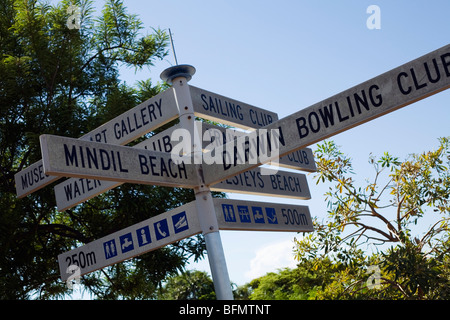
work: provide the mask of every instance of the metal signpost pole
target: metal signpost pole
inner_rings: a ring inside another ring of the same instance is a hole
[[[193,105],[189,87],[187,83],[195,72],[195,68],[188,65],[179,65],[166,69],[161,74],[161,79],[172,85],[174,90],[175,98],[179,110],[180,128],[189,131],[182,138],[184,143],[191,142],[184,145],[187,158],[186,161],[193,161],[197,166],[197,170],[199,185],[195,190],[198,219],[205,239],[206,247],[217,299],[222,300],[232,300],[233,296],[223,248],[219,231],[219,227],[212,196],[209,187],[204,184],[202,165],[202,140],[198,132],[195,127],[195,118]]]

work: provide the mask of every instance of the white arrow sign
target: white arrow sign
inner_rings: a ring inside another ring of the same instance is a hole
[[[45,173],[53,175],[106,180],[124,182],[159,185],[165,186],[194,188],[198,186],[196,170],[195,165],[183,163],[175,164],[171,158],[171,154],[134,148],[80,140],[50,135],[44,135],[40,136],[41,148]]]
[[[212,142],[212,146],[217,147],[226,144],[226,142],[237,139],[248,137],[249,133],[219,126],[207,123],[199,123],[202,129],[201,134],[203,138],[203,148],[206,149]],[[274,165],[286,168],[295,169],[310,172],[315,172],[317,171],[312,150],[308,147],[303,149],[299,150],[280,158],[275,161]]]
[[[114,181],[98,180],[82,178],[70,178],[59,184],[54,188],[57,207],[59,211],[63,211],[116,187],[124,183],[122,182]],[[170,153],[173,147],[171,143],[170,135],[172,131],[180,127],[177,125],[174,126],[139,143],[132,148],[135,148]]]
[[[309,210],[307,206],[274,203],[246,201],[241,200],[219,199],[214,199],[214,204],[220,229],[225,230],[269,231],[306,232],[312,232],[314,229]]]
[[[75,273],[80,276],[122,261],[145,253],[159,248],[191,236],[201,232],[197,217],[195,201],[151,218],[114,233],[62,254],[58,256],[59,267],[62,281],[65,281]]]
[[[178,116],[178,110],[175,101],[174,93],[172,88],[171,88],[151,98],[81,137],[80,140],[86,140],[120,145],[124,145],[138,138],[164,124],[174,119]],[[17,196],[20,198],[40,189],[53,182],[61,177],[48,175],[44,174],[42,159],[14,175],[15,179]]]
[[[322,140],[359,125],[449,88],[450,84],[450,44],[365,82],[355,86],[329,98],[264,127],[267,131],[278,130],[276,137],[279,143],[279,156],[283,156]],[[214,184],[268,161],[267,157],[250,163],[240,164],[236,162],[224,163],[223,170],[217,170],[216,166],[210,167],[203,165],[205,184]],[[230,148],[223,148],[227,150],[243,150],[245,141],[241,140],[236,148],[233,141]],[[227,159],[239,159],[235,154],[229,154]]]
[[[278,120],[278,116],[276,113],[269,111],[232,99],[193,86],[189,86],[193,105],[196,116],[217,122],[246,129],[262,127]]]
[[[72,250],[59,255],[58,260],[61,278],[64,281],[73,279],[73,275],[81,276],[105,267],[154,250],[172,243],[202,232],[197,216],[197,209],[196,202],[194,201],[131,226]],[[252,202],[224,199],[214,199],[214,205],[220,229],[227,230],[272,231],[307,232],[314,231],[308,207],[304,206],[268,203],[264,202]]]
[[[239,174],[231,178],[224,180],[217,184],[210,187],[211,191],[230,192],[235,192],[247,194],[272,196],[306,200],[311,198],[310,191],[307,182],[306,176],[303,174],[274,170],[266,168],[264,174],[261,173],[261,168],[255,168]]]
[[[310,197],[306,179],[297,173],[289,174],[280,172],[279,175],[273,177],[263,176],[255,171],[253,174],[253,182],[249,180],[252,173],[242,174],[226,183],[224,182],[219,185],[213,186],[213,190],[217,191],[221,190],[225,192],[242,191],[247,193],[283,196],[302,199],[309,199]],[[96,180],[81,178],[70,178],[55,186],[55,194],[58,211],[63,211],[116,187],[123,183],[115,181]],[[245,132],[228,129],[206,123],[196,122],[198,131],[204,139],[203,144],[204,148],[213,143],[225,142],[229,139],[245,136]],[[174,147],[174,143],[171,139],[171,134],[181,126],[175,125],[135,145],[134,148],[144,149],[170,153]],[[284,167],[293,168],[311,172],[316,170],[313,154],[311,149],[305,148],[280,159],[279,166]],[[214,134],[219,134],[219,136],[206,133],[210,130],[215,130]],[[249,186],[253,183],[252,190],[249,190]],[[301,187],[297,186],[300,180]]]

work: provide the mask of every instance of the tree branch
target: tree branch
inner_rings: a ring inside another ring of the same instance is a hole
[[[401,219],[402,221],[401,212],[401,207],[403,203],[406,198],[406,193],[399,202],[398,197],[398,193],[397,195],[397,199],[398,203],[397,208],[397,221],[398,231],[401,231]]]
[[[112,50],[123,47],[123,45],[121,42],[120,44],[115,46],[103,48],[90,58],[89,59],[81,68],[81,70],[85,70],[83,69],[88,66],[97,56],[105,51]]]
[[[388,239],[387,242],[397,242],[400,240],[396,237],[393,237],[389,234],[377,228],[365,225],[365,224],[358,222],[350,222],[345,224],[346,225],[354,225],[363,227],[365,229],[373,231],[382,235],[387,239]],[[366,237],[368,237],[367,235]]]
[[[436,222],[430,229],[422,238],[420,241],[422,243],[424,243],[426,238],[431,235],[432,237],[440,232],[445,230],[446,229],[438,228],[439,232],[438,230],[435,234],[434,231],[435,227],[440,223],[444,221],[446,221],[450,219],[448,218],[443,218]]]
[[[90,239],[86,238],[82,233],[74,229],[62,224],[40,224],[37,226],[37,230],[40,231],[57,234],[66,237],[81,241],[81,242],[86,243],[90,241]]]
[[[396,287],[403,293],[405,297],[409,298],[410,296],[406,291],[398,282],[394,281],[391,280],[383,277],[379,278],[392,286]]]
[[[373,205],[374,204],[368,203],[369,206],[373,215],[383,221],[386,225],[389,231],[390,231],[394,234],[399,241],[400,239],[398,232],[392,224],[383,216],[376,211]]]

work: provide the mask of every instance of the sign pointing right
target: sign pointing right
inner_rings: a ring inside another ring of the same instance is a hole
[[[59,255],[58,260],[62,280],[67,281],[105,267],[157,249],[201,232],[200,222],[197,216],[196,200],[161,214],[158,215]],[[217,198],[213,200],[220,230],[274,231],[289,232],[313,232],[313,225],[308,207],[295,205],[260,202],[252,202]],[[77,269],[78,273],[74,273]]]
[[[277,135],[280,148],[276,156],[282,156],[300,149],[391,112],[446,89],[450,88],[450,44],[441,48],[342,92],[262,128],[269,131],[278,130]],[[207,165],[203,165],[205,184],[214,184],[259,165],[270,160],[259,157],[256,161],[240,164],[236,161],[223,167],[223,171]],[[233,141],[231,148],[224,147],[227,150],[237,150],[242,149],[244,144],[249,142],[241,138],[236,148]],[[235,155],[228,155],[229,159],[243,158]]]
[[[225,199],[214,199],[214,205],[219,225],[219,229],[224,230],[262,231],[306,232],[312,232],[314,229],[313,224],[308,206],[273,203]]]

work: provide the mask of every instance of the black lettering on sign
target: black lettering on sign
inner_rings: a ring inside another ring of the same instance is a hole
[[[66,145],[68,144],[64,144],[64,151],[66,163],[66,166],[73,166],[78,167],[78,160],[75,145],[73,145],[71,150],[68,149],[70,148]]]
[[[92,137],[92,136],[89,138],[91,142],[92,141],[98,142],[109,143],[107,142],[106,133],[107,129],[103,129],[101,132],[97,133]]]
[[[25,174],[21,175],[22,189],[25,189],[34,185],[34,184],[39,182],[39,181],[44,179],[47,175],[44,174],[43,166],[42,164],[32,170],[25,172]]]
[[[289,191],[287,192],[299,193],[301,192],[301,188],[300,181],[298,177],[286,176],[282,176],[278,174],[275,174],[270,176],[271,183],[274,190]]]
[[[223,102],[220,98],[204,95],[206,94],[201,94],[201,99],[203,102],[202,106],[205,111],[209,111],[211,113],[219,114],[228,117],[236,119],[243,120],[244,118],[242,111],[242,107],[240,105],[224,100]]]
[[[383,102],[382,96],[379,92],[380,89],[378,85],[372,84],[367,90],[363,89],[359,92],[356,92],[339,101],[335,101],[311,111],[305,116],[300,117],[296,119],[297,128],[300,139],[306,138],[311,133],[317,133],[327,128],[332,127],[349,119],[368,111],[373,107],[380,107]]]
[[[269,131],[266,129],[259,129],[256,135],[251,134],[248,136],[243,136],[233,141],[236,143],[233,147],[227,145],[225,149],[222,153],[222,159],[223,169],[227,170],[236,165],[250,162],[256,160],[255,153],[257,157],[272,155],[272,151],[278,151],[281,146],[285,146],[286,142],[284,137],[282,128],[278,126],[278,129],[272,129]],[[229,150],[231,147],[234,151]]]
[[[299,134],[299,135],[301,139],[307,137],[309,133],[309,130],[306,124],[306,119],[303,117],[301,117],[296,119],[296,123]]]
[[[443,66],[444,69],[447,77],[450,77],[450,53],[446,53],[446,54],[440,56]],[[445,60],[448,58],[448,61]]]
[[[161,110],[162,99],[159,99],[159,102],[157,101],[154,102],[124,118],[117,122],[113,124],[115,138],[118,140],[123,138],[139,129],[162,116],[162,108]]]
[[[287,156],[290,161],[299,163],[304,164],[309,164],[309,160],[307,154],[304,150],[299,150],[287,155]]]
[[[110,168],[110,160],[109,155],[107,151],[103,149],[99,149],[100,156],[101,162],[101,166],[102,170],[109,170]]]
[[[305,214],[297,211],[297,209],[286,208],[282,208],[281,210],[283,218],[284,218],[284,223],[288,225],[308,225],[308,221]]]
[[[250,170],[237,175],[231,178],[224,181],[223,183],[226,184],[239,186],[246,187],[257,187],[264,188],[264,181],[260,172],[254,170]]]
[[[251,109],[250,108],[249,113],[251,122],[256,125],[262,127],[267,125],[273,122],[273,119],[271,115],[266,113]]]
[[[147,164],[147,157],[143,155],[139,154],[138,156],[140,167],[141,174],[149,174],[149,168]]]
[[[73,199],[86,193],[87,192],[92,190],[102,185],[100,180],[96,180],[80,178],[81,179],[71,179],[71,182],[65,185],[64,186],[64,190],[66,197],[67,201],[71,201]]]
[[[401,93],[404,95],[405,95],[409,94],[412,90],[413,89],[409,86],[406,90],[402,83],[402,78],[407,78],[408,76],[409,75],[405,72],[402,72],[398,74],[397,79],[397,84]]]
[[[162,176],[170,178],[175,178],[188,179],[187,174],[186,166],[184,162],[177,164],[174,163],[170,157],[167,161],[163,158],[158,158],[155,156],[147,156],[140,154],[138,156],[141,174],[146,175],[158,176]]]
[[[147,118],[146,117],[148,116],[146,112],[145,113],[146,108],[144,107],[145,108],[141,108],[140,111],[141,116],[142,120],[144,126],[150,123],[150,121],[145,119]]]
[[[67,262],[68,268],[73,265],[75,265],[83,269],[87,267],[97,264],[96,259],[95,253],[96,252],[92,251],[85,253],[82,251],[78,251],[80,252],[70,255],[72,256],[68,255],[65,260]]]
[[[91,168],[92,168],[93,165],[98,168],[98,162],[97,153],[93,152],[92,153],[90,149],[87,149],[87,157],[88,167]]]
[[[169,152],[171,152],[173,147],[172,146],[170,136],[167,135],[162,138],[163,142],[164,149],[163,152],[171,153]]]
[[[439,81],[441,77],[438,67],[436,59],[432,59],[434,69],[431,73],[429,66],[428,68],[428,64],[425,63],[425,68],[428,80],[432,83],[435,83]],[[433,78],[433,72],[435,76]]]
[[[124,172],[128,172],[128,169],[124,168],[122,164],[122,161],[120,152],[108,151],[104,149],[99,149],[87,147],[79,146],[78,151],[75,145],[70,149],[68,145],[64,143],[64,151],[66,166],[73,166],[77,167],[81,166],[83,168],[89,167],[90,169],[103,170],[105,171],[110,170]]]
[[[206,95],[205,94],[201,94],[201,99],[203,102],[202,106],[207,112],[208,108],[208,103],[206,99]]]
[[[382,104],[383,100],[381,94],[378,94],[374,93],[374,90],[378,90],[380,89],[378,85],[373,85],[369,87],[369,96],[371,103],[374,107],[380,107]]]
[[[170,135],[166,135],[162,137],[151,142],[151,146],[145,145],[144,148],[148,150],[150,149],[151,150],[156,151],[169,153],[171,152],[173,147],[171,142],[171,138]]]
[[[430,61],[422,63],[424,67],[420,66],[415,69],[411,68],[407,71],[403,71],[398,74],[396,78],[397,84],[399,90],[403,95],[407,95],[414,91],[417,91],[428,86],[428,82],[433,84],[439,82],[445,76],[450,78],[450,53],[447,53],[440,56],[440,59],[434,58]],[[440,62],[442,66],[440,69]]]

